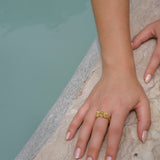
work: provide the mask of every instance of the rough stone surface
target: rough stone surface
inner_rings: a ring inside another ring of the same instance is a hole
[[[69,103],[65,104],[67,108],[61,114],[61,110],[57,112],[52,111],[56,108],[53,107],[41,124],[39,128],[17,158],[17,159],[31,159],[34,157],[34,160],[73,160],[73,152],[78,136],[78,132],[72,141],[65,141],[65,136],[67,128],[78,109],[84,102],[88,96],[92,89],[99,79],[101,74],[101,58],[99,57],[100,49],[97,50],[98,45],[98,41],[95,41],[94,44],[88,54],[88,58],[86,59],[90,62],[85,61],[87,65],[93,62],[91,57],[96,55],[96,59],[90,70],[85,66],[85,72],[82,64],[86,64],[81,62],[82,71],[79,71],[79,77],[81,78],[80,72],[81,74],[87,73],[83,78],[83,82],[79,80],[80,84],[74,83],[80,87],[78,89],[70,86],[74,91]],[[158,68],[153,78],[149,84],[145,84],[143,78],[145,70],[156,45],[156,39],[152,39],[142,44],[138,49],[133,51],[136,67],[136,71],[138,79],[143,87],[150,101],[151,115],[152,124],[148,133],[148,137],[146,143],[143,144],[139,139],[137,133],[137,119],[135,111],[131,111],[126,120],[125,123],[121,140],[119,147],[117,156],[117,160],[160,160],[160,93],[160,68]],[[131,36],[132,38],[142,29],[148,24],[160,18],[160,0],[131,0],[130,24],[131,30]],[[99,155],[98,160],[103,159],[105,154],[107,141],[107,133],[102,146]],[[55,123],[51,119],[59,115],[64,118],[54,127]],[[48,140],[40,146],[38,142],[42,143],[44,139],[46,133]],[[35,155],[33,146],[39,146]],[[43,129],[48,127],[44,133]],[[61,99],[61,104],[63,104],[62,101],[64,99]],[[34,156],[30,156],[30,152]],[[85,156],[81,159],[85,160]],[[25,157],[25,153],[27,153],[26,158]],[[68,94],[65,91],[64,94]],[[40,133],[42,130],[43,134]],[[37,137],[34,139],[33,137]],[[31,149],[27,148],[31,147]]]

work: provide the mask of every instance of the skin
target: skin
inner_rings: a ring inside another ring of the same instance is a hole
[[[144,42],[150,39],[151,38],[156,38],[157,40],[157,44],[155,49],[153,53],[151,58],[144,75],[144,81],[149,73],[151,76],[148,82],[147,83],[153,78],[154,74],[160,63],[160,20],[158,20],[148,25],[133,38],[132,43],[132,49],[136,49],[137,48]]]
[[[108,132],[108,137],[106,149],[105,159],[109,156],[114,160],[116,159],[117,152],[121,137],[125,121],[128,115],[131,110],[135,110],[137,115],[138,122],[137,129],[137,133],[140,140],[142,141],[142,132],[149,130],[151,124],[150,107],[149,101],[144,91],[137,78],[136,74],[135,67],[130,40],[129,19],[129,0],[91,0],[100,43],[102,60],[102,74],[100,79],[94,87],[89,95],[74,117],[70,124],[66,133],[67,137],[66,140],[71,140],[74,136],[79,128],[80,128],[78,139],[75,148],[74,153],[74,157],[78,147],[81,151],[77,158],[82,158],[86,150],[87,144],[88,147],[86,159],[90,157],[93,160],[97,160],[100,149],[106,132]],[[111,116],[111,120],[109,125],[108,119],[100,118],[102,117],[96,118],[95,115],[98,110],[106,112]]]

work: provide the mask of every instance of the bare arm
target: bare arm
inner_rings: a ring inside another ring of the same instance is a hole
[[[123,70],[130,69],[135,70],[134,66],[134,62],[132,52],[130,41],[129,17],[129,0],[91,0],[96,23],[97,27],[98,35],[100,43],[101,51],[103,66],[103,70],[107,69],[109,67]]]
[[[74,154],[75,158],[80,158],[84,156],[88,141],[89,141],[86,160],[97,160],[100,149],[107,130],[108,130],[107,151],[106,149],[105,160],[116,160],[116,156],[122,133],[125,120],[130,111],[134,109],[136,110],[138,120],[137,131],[138,136],[141,141],[145,142],[147,138],[147,132],[149,129],[151,122],[149,102],[142,87],[137,79],[131,45],[130,42],[129,19],[129,0],[91,0],[93,8],[99,38],[100,42],[102,59],[102,68],[103,70],[100,79],[94,87],[88,97],[78,111],[74,117],[68,128],[66,136],[66,140],[71,140],[74,136],[81,125],[77,142],[75,147]],[[101,117],[96,118],[96,111],[100,111],[107,112],[111,118],[110,122],[108,120]],[[109,122],[110,124],[108,128]]]

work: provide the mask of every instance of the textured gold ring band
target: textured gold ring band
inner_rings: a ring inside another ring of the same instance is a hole
[[[101,117],[109,120],[109,123],[111,119],[108,113],[106,112],[101,111],[97,111],[96,114],[96,118]]]

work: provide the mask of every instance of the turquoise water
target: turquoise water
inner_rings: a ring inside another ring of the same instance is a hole
[[[66,1],[56,0],[9,0],[0,0],[0,128],[0,159],[5,160],[13,160],[31,136],[49,110],[60,95],[74,73],[76,69],[85,55],[97,34],[91,5],[89,0],[70,0]]]

